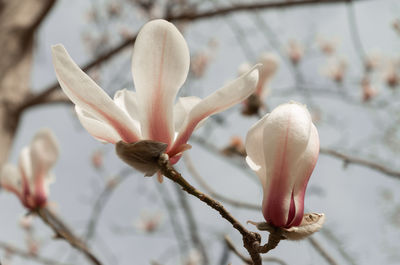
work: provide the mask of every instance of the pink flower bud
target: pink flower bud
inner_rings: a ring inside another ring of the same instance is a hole
[[[49,129],[41,129],[35,136],[29,146],[24,147],[21,152],[20,155],[18,168],[11,164],[7,164],[2,168],[0,176],[0,184],[5,189],[16,194],[26,208],[34,210],[34,209],[45,206],[47,202],[49,184],[53,181],[52,175],[50,171],[58,157],[58,144],[54,135]]]
[[[300,224],[303,218],[304,208],[304,197],[307,184],[316,163],[319,152],[319,139],[317,130],[312,122],[310,114],[305,106],[292,102],[278,106],[270,113],[265,116],[251,128],[246,137],[246,151],[248,155],[246,159],[249,165],[258,175],[262,184],[264,196],[262,210],[265,219],[269,223],[277,227],[289,228]]]

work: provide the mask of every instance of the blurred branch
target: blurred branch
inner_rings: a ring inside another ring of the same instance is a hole
[[[195,167],[190,157],[186,152],[183,156],[184,162],[189,172],[196,180],[202,188],[206,190],[211,196],[217,199],[227,203],[235,207],[256,210],[261,210],[261,206],[256,204],[248,203],[237,200],[232,199],[222,195],[217,192],[209,185],[207,183],[199,173]]]
[[[189,233],[192,241],[197,249],[198,249],[202,256],[202,263],[205,265],[209,264],[209,261],[205,246],[204,245],[199,235],[198,230],[197,224],[191,208],[187,199],[186,195],[178,186],[174,186],[177,188],[177,194],[185,216],[189,227]]]
[[[183,254],[187,254],[188,250],[188,248],[185,242],[184,243],[185,239],[184,234],[181,228],[182,227],[179,222],[176,215],[176,207],[174,203],[172,202],[171,197],[167,192],[166,187],[163,185],[159,185],[159,183],[155,183],[156,187],[157,188],[160,195],[167,211],[174,234],[178,245],[178,248],[181,258],[183,258]]]
[[[340,263],[337,263],[335,259],[321,246],[319,242],[314,239],[313,237],[309,237],[308,240],[310,243],[319,254],[331,265],[337,265]]]
[[[58,262],[58,261],[50,259],[34,254],[30,253],[30,252],[13,246],[9,244],[4,242],[0,242],[0,248],[1,248],[10,253],[14,255],[16,255],[25,259],[33,260],[33,261],[44,264],[45,265],[66,265],[68,264]]]
[[[103,265],[96,257],[88,248],[84,242],[72,233],[72,232],[54,213],[50,210],[46,208],[39,208],[36,212],[39,217],[54,231],[56,238],[64,239],[66,241],[72,246],[84,254],[93,264],[98,265]]]
[[[325,155],[329,155],[340,159],[346,164],[344,165],[351,164],[355,164],[367,167],[374,170],[397,179],[400,179],[400,171],[393,170],[378,163],[377,163],[345,154],[335,150],[324,148],[320,148],[320,153]]]
[[[102,212],[107,202],[118,185],[122,183],[130,175],[128,174],[132,172],[130,168],[126,168],[120,172],[117,176],[110,180],[108,182],[105,187],[96,200],[91,213],[84,238],[85,241],[89,241],[95,234],[96,228]]]
[[[246,4],[235,4],[234,6],[206,11],[199,13],[185,13],[178,15],[169,16],[165,19],[170,21],[191,20],[191,21],[233,13],[243,11],[250,11],[262,9],[268,9],[290,7],[319,4],[331,4],[348,2],[350,0],[305,0],[301,1],[292,1],[288,2],[286,1],[270,3],[272,2],[265,2]],[[136,39],[136,35],[126,39],[109,50],[99,55],[99,56],[82,66],[81,69],[86,72],[96,66],[98,66],[112,58],[127,47],[133,45]],[[56,82],[46,88],[42,89],[42,91],[38,93],[28,95],[25,100],[20,106],[18,111],[21,112],[30,107],[46,102],[46,98],[50,96],[53,92],[59,88],[58,82]]]
[[[214,10],[205,11],[197,13],[186,13],[178,15],[167,17],[168,20],[195,20],[204,18],[208,18],[217,16],[226,15],[234,12],[253,11],[261,9],[275,9],[302,6],[310,5],[327,4],[347,3],[350,0],[297,0],[295,1],[284,1],[268,2],[262,1],[254,3],[249,3],[241,4],[237,3],[232,6],[223,8],[219,8]]]
[[[349,0],[347,5],[348,21],[350,29],[350,34],[353,41],[354,46],[355,50],[358,54],[360,61],[362,65],[364,64],[364,60],[366,56],[366,54],[361,38],[357,23],[354,5],[352,0]]]
[[[163,175],[179,185],[183,188],[183,190],[199,199],[215,210],[219,212],[222,217],[230,223],[232,224],[233,228],[239,231],[242,236],[243,240],[244,247],[246,248],[250,255],[254,264],[255,265],[262,265],[261,258],[259,253],[260,247],[261,237],[258,233],[252,232],[248,230],[233,217],[225,208],[222,204],[214,199],[198,190],[183,178],[181,174],[174,169],[170,164],[167,155],[164,154],[159,157],[158,163],[160,170]]]

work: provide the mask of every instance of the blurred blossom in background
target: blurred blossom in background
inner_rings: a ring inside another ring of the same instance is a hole
[[[120,89],[135,90],[131,74],[131,58],[134,38],[142,26],[151,19],[160,18],[171,20],[187,41],[191,59],[188,77],[179,92],[178,97],[194,96],[204,98],[237,77],[239,67],[265,61],[264,69],[271,70],[259,87],[255,107],[249,112],[249,98],[226,111],[212,116],[192,136],[188,143],[193,146],[176,165],[176,169],[195,187],[218,200],[249,230],[256,231],[246,220],[265,221],[260,210],[264,192],[257,176],[245,163],[244,139],[251,126],[276,107],[292,100],[307,106],[320,137],[320,156],[307,187],[304,212],[324,212],[326,219],[323,229],[306,240],[297,242],[281,241],[277,248],[262,257],[272,258],[264,264],[372,264],[400,264],[400,104],[400,64],[400,4],[397,0],[319,1],[262,1],[255,9],[252,1],[199,1],[116,0],[110,1],[38,0],[0,2],[0,43],[3,50],[0,62],[0,166],[10,163],[17,166],[20,150],[30,142],[35,132],[44,127],[52,130],[59,143],[59,156],[51,171],[58,177],[47,196],[47,205],[57,205],[57,214],[89,247],[104,264],[243,264],[243,260],[229,248],[224,237],[228,236],[240,254],[247,256],[240,234],[216,212],[197,199],[189,196],[168,179],[161,186],[155,178],[149,178],[129,167],[116,156],[114,146],[96,141],[82,127],[69,100],[58,87],[51,57],[51,45],[62,43],[80,67],[112,97]],[[0,262],[4,265],[55,264],[91,264],[83,255],[63,241],[53,239],[54,232],[36,217],[20,218],[29,212],[14,194],[5,191],[5,187],[0,190]],[[269,234],[261,230],[264,244]]]

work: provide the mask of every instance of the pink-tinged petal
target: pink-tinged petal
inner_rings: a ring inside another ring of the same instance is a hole
[[[295,215],[293,221],[288,226],[298,226],[301,222],[303,217],[304,211],[304,198],[307,185],[310,177],[315,167],[318,158],[319,152],[319,139],[318,132],[315,126],[312,123],[311,130],[309,140],[306,149],[297,161],[297,165],[291,169],[296,171],[291,173],[297,175],[294,188],[293,193],[295,208]]]
[[[89,112],[97,118],[97,119],[107,123],[117,131],[123,141],[128,142],[135,142],[139,140],[138,133],[136,128],[126,113],[118,107],[108,95],[87,75],[79,68],[69,55],[62,45],[54,45],[52,49],[53,62],[58,80],[65,94],[79,107]]]
[[[132,122],[135,126],[138,132],[140,132],[139,111],[137,100],[137,96],[135,92],[126,89],[122,89],[122,90],[117,91],[114,96],[114,101],[117,106],[128,114],[128,115],[132,120]]]
[[[83,127],[95,138],[100,141],[104,142],[108,142],[114,144],[122,140],[120,136],[114,128],[110,126],[106,123],[102,121],[97,119],[90,113],[76,106],[75,109],[78,117]]]
[[[181,34],[174,25],[164,20],[153,20],[143,26],[138,35],[134,47],[132,61],[132,73],[134,82],[136,89],[140,111],[140,121],[142,134],[143,138],[166,143],[170,145],[174,138],[173,109],[174,102],[177,92],[186,79],[188,73],[190,61],[189,51],[186,42]]]
[[[37,132],[32,141],[30,145],[30,152],[32,164],[32,173],[34,178],[41,173],[46,174],[53,165],[58,158],[59,153],[59,149],[57,141],[53,133],[48,129],[42,129]]]
[[[262,98],[268,94],[267,84],[269,81],[275,74],[278,68],[279,64],[279,59],[275,54],[271,53],[265,53],[260,56],[259,62],[263,65],[259,72],[259,81],[257,85],[257,88],[255,93],[261,97]]]
[[[263,207],[263,213],[266,220],[276,226],[281,227],[289,227],[298,222],[298,217],[303,215],[304,192],[306,184],[311,173],[316,160],[315,149],[318,153],[318,135],[315,128],[312,123],[310,115],[305,107],[296,103],[287,103],[279,106],[271,112],[269,116],[263,119],[263,126],[259,122],[258,126],[263,127],[263,139],[259,143],[264,151],[264,163],[259,161],[260,155],[253,154],[256,143],[254,139],[254,147],[248,150],[249,154],[258,159],[257,163],[261,163],[261,167],[266,167],[265,177]],[[259,134],[253,133],[256,138],[260,139]]]
[[[201,100],[200,98],[193,96],[189,96],[191,97],[180,97],[175,105],[173,110],[174,124],[175,131],[178,132],[185,121],[188,117],[189,112],[193,109],[194,106],[198,104]]]
[[[30,148],[30,153],[32,165],[32,177],[33,185],[32,189],[34,192],[33,196],[35,206],[39,207],[44,205],[47,200],[47,193],[45,187],[45,179],[48,174],[50,169],[58,158],[59,153],[59,149],[57,141],[53,133],[48,129],[41,129],[35,136],[31,143]]]
[[[20,173],[21,175],[21,181],[23,198],[25,199],[32,195],[32,191],[33,186],[32,169],[32,164],[30,152],[30,148],[28,147],[24,147],[20,153],[18,164]]]
[[[5,189],[16,194],[22,202],[22,182],[21,175],[19,171],[14,165],[10,164],[6,164],[2,167],[0,175],[0,185]]]
[[[252,94],[255,90],[258,79],[258,69],[261,65],[256,65],[248,72],[215,92],[204,99],[193,107],[179,132],[176,140],[173,146],[168,153],[171,157],[176,154],[176,149],[181,145],[186,143],[196,127],[202,120],[216,113],[223,111],[236,104],[242,101]]]

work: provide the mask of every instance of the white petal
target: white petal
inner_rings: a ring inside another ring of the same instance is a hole
[[[262,148],[263,144],[263,140],[264,134],[263,134],[265,122],[269,114],[267,114],[260,120],[256,124],[251,127],[246,136],[245,145],[247,156],[246,160],[250,167],[256,172],[259,177],[263,187],[265,190],[266,182],[266,174],[264,152],[264,148]]]
[[[59,83],[65,93],[76,105],[92,114],[98,119],[106,122],[115,129],[124,141],[129,142],[134,142],[139,140],[138,133],[136,128],[128,117],[97,84],[77,66],[62,45],[54,45],[52,49],[53,62]]]
[[[97,119],[90,113],[76,106],[75,109],[79,119],[83,127],[95,138],[100,141],[104,142],[108,142],[114,144],[122,140],[120,136],[113,127],[102,121]]]
[[[312,124],[310,114],[304,106],[296,103],[289,103],[280,105],[272,111],[266,120],[264,126],[263,144],[266,170],[266,189],[264,195],[267,204],[264,208],[264,216],[276,226],[290,226],[294,221],[300,222],[303,215],[303,200],[292,201],[295,185],[299,185],[304,192],[309,177],[312,171],[308,165],[311,163],[315,164],[316,158],[311,162],[302,159],[307,148],[312,130]],[[292,202],[294,211],[289,217],[289,210]],[[297,199],[304,198],[303,196],[297,196]],[[314,151],[315,146],[313,142],[312,146]],[[301,164],[303,163],[307,164],[307,166]]]
[[[138,34],[134,48],[132,60],[132,73],[138,97],[140,112],[141,114],[140,121],[143,138],[162,142],[170,144],[174,138],[173,109],[174,100],[179,89],[186,79],[188,72],[190,61],[189,51],[186,42],[181,34],[174,25],[164,20],[153,20],[145,25]]]
[[[32,182],[32,164],[30,152],[30,148],[29,147],[25,147],[21,150],[19,158],[19,167],[22,178],[23,179],[25,178],[27,182],[28,182],[30,186]]]
[[[46,175],[49,170],[53,165],[58,158],[59,153],[59,149],[57,141],[53,133],[48,129],[42,129],[36,134],[31,143],[30,148],[30,153],[32,164],[32,172],[34,178],[41,174]]]
[[[130,118],[132,119],[132,123],[136,126],[138,132],[140,132],[139,113],[138,105],[137,100],[137,96],[135,92],[125,89],[116,92],[114,96],[114,101],[117,106],[127,113]]]
[[[239,66],[238,71],[238,76],[240,76],[246,73],[250,70],[251,70],[252,66],[248,63],[243,63]]]
[[[5,164],[2,168],[0,174],[0,184],[3,188],[15,193],[19,196],[22,196],[22,191],[21,176],[18,170],[14,165],[10,164]]]
[[[174,150],[183,144],[185,144],[196,127],[201,121],[211,115],[222,111],[242,101],[252,94],[255,90],[258,79],[258,68],[262,65],[256,65],[248,72],[215,92],[204,99],[196,105],[193,108],[190,112],[187,119],[178,134],[177,139],[171,151],[171,155],[175,155]]]
[[[191,97],[180,97],[174,107],[174,112],[173,112],[175,131],[179,131],[181,127],[184,123],[186,118],[187,118],[189,113],[194,106],[198,104],[201,100],[200,98],[193,96],[189,96]]]

